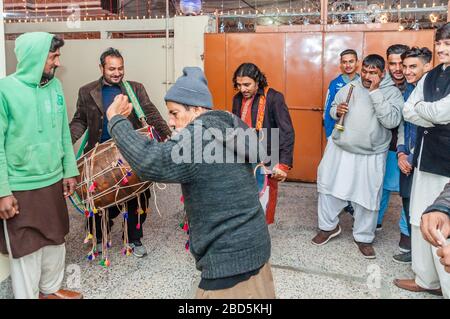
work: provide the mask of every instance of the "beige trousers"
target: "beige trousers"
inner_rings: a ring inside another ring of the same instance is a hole
[[[436,253],[436,248],[424,240],[419,227],[412,225],[412,269],[416,275],[415,280],[416,284],[423,288],[430,289],[437,289],[441,288],[445,299],[450,299],[450,274],[445,271],[444,266],[440,263],[439,258]],[[450,244],[450,240],[446,241]]]
[[[7,229],[7,221],[4,219],[4,227],[7,247],[9,252],[11,279],[15,299],[37,299],[39,296],[39,292],[46,294],[54,293],[60,289],[64,277],[65,259],[65,244],[44,247],[35,252],[20,258],[12,258],[10,251],[10,244]]]
[[[198,299],[275,299],[275,289],[270,264],[266,263],[260,270],[259,273],[251,277],[247,280],[239,283],[233,287],[221,290],[204,290],[198,287],[195,298]]]

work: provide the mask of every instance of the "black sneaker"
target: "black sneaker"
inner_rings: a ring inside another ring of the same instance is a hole
[[[352,217],[354,213],[354,209],[350,202],[349,202],[347,206],[346,207],[345,206],[343,210],[348,213],[349,213]]]
[[[381,231],[382,229],[382,224],[377,224],[376,229],[376,231]]]
[[[397,263],[404,264],[411,264],[412,262],[412,257],[411,252],[408,252],[399,254],[393,256],[393,261]]]

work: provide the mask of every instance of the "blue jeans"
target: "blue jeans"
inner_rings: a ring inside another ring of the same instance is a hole
[[[382,197],[380,205],[380,209],[379,211],[377,224],[382,224],[385,213],[388,207],[389,199],[390,199],[391,191],[384,189],[383,190]],[[406,219],[406,215],[404,209],[402,208],[401,214],[399,222],[399,226],[401,233],[407,236],[410,236],[408,228],[408,224]]]
[[[377,224],[382,224],[383,219],[386,211],[388,207],[391,191],[399,192],[400,176],[400,171],[398,167],[398,164],[396,152],[389,151],[387,156],[386,163],[386,170],[384,179],[383,184],[383,189],[378,218]],[[399,225],[401,233],[405,235],[409,236],[408,225],[406,220],[406,216],[404,211],[402,208],[401,216],[399,221]]]

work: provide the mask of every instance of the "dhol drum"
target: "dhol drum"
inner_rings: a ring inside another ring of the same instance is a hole
[[[123,157],[113,140],[108,141],[97,145],[91,150],[78,159],[77,163],[80,174],[77,178],[76,194],[78,207],[82,207],[87,211],[103,209],[113,206],[117,206],[137,196],[149,188],[153,182],[141,181],[133,171],[129,164]],[[142,128],[137,131],[143,135],[149,136],[148,128]]]

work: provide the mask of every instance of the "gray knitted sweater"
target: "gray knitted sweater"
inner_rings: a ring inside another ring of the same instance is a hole
[[[426,209],[425,212],[426,213],[437,211],[445,213],[450,217],[450,182],[445,185],[444,189],[441,194],[437,197],[433,204]]]
[[[194,159],[208,143],[206,139],[194,146],[193,140],[204,135],[205,130],[212,128],[225,132],[226,128],[238,127],[240,119],[227,112],[221,111],[209,111],[199,117],[176,136],[165,143],[159,143],[142,136],[135,131],[125,117],[118,115],[111,119],[108,128],[121,153],[141,179],[157,182],[181,184],[190,230],[190,250],[196,261],[196,268],[202,272],[202,278],[209,279],[223,278],[248,272],[259,268],[269,260],[271,248],[270,239],[263,211],[259,201],[256,181],[253,175],[253,165],[248,163],[207,163],[203,160],[190,163],[173,161],[173,154],[182,154]],[[185,138],[186,129],[192,138]]]

